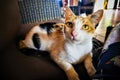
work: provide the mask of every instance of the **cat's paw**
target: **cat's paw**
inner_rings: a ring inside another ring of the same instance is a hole
[[[91,75],[91,77],[96,73],[96,69],[93,67],[92,67],[88,69],[88,73],[90,77]]]
[[[72,74],[68,76],[68,80],[80,80],[78,76],[79,75],[74,75]]]
[[[19,48],[21,49],[26,47],[23,41],[20,41],[19,44]]]
[[[69,80],[80,80],[78,75],[75,70],[71,70],[73,69],[69,70],[66,72],[68,79]]]

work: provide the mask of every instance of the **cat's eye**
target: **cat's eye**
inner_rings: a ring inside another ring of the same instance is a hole
[[[73,23],[71,22],[66,22],[65,25],[66,23],[67,27],[72,28],[73,27]]]
[[[87,25],[83,25],[82,29],[87,30],[89,29],[89,26]]]

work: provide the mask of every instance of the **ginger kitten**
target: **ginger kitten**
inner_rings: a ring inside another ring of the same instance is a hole
[[[74,14],[70,9],[66,7],[66,11],[65,16],[66,16],[65,23],[49,23],[41,24],[40,26],[38,25],[32,28],[26,36],[24,40],[20,41],[20,48],[22,48],[26,47],[38,50],[44,50],[50,52],[50,56],[53,61],[57,63],[59,67],[63,69],[66,74],[68,78],[68,80],[80,80],[78,75],[76,71],[74,69],[72,65],[72,64],[76,64],[82,62],[84,62],[85,67],[87,71],[90,76],[94,75],[94,74],[96,71],[92,63],[92,53],[91,55],[92,47],[92,36],[95,30],[95,26],[98,24],[102,17],[103,11],[104,10],[99,10],[96,12],[84,18],[84,17],[74,15]]]

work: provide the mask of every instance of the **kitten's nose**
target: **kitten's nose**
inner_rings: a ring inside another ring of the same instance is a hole
[[[59,30],[62,31],[63,31],[63,27],[59,27]]]

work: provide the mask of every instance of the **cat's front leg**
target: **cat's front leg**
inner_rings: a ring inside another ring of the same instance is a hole
[[[92,61],[92,57],[90,53],[89,53],[85,59],[84,62],[85,67],[89,75],[89,76],[93,76],[96,72],[96,70],[93,65]]]
[[[77,73],[76,72],[73,67],[72,65],[69,69],[65,70],[65,72],[68,78],[68,80],[80,80]]]
[[[64,60],[64,58],[62,58],[61,54],[64,54],[64,52],[63,52],[58,55],[55,54],[57,53],[53,53],[57,51],[53,51],[51,57],[57,64],[62,70],[64,70],[65,73],[68,78],[68,80],[80,80],[77,73],[72,65],[72,64],[69,63]]]

